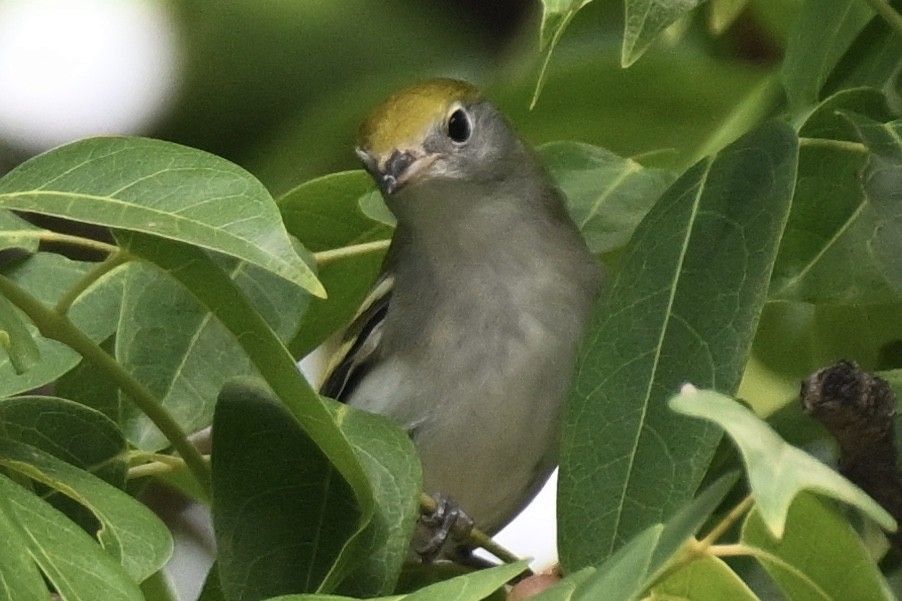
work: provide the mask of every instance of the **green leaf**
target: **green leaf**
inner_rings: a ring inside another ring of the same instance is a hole
[[[871,241],[879,227],[880,217],[863,193],[860,175],[868,156],[863,150],[845,142],[858,140],[854,128],[840,113],[853,112],[880,117],[887,114],[885,98],[873,89],[845,90],[821,103],[801,128],[800,135],[805,138],[800,151],[798,180],[791,213],[775,268],[770,294],[773,299],[818,303],[863,304],[894,302],[898,297],[887,284],[871,247]]]
[[[660,583],[652,587],[648,600],[653,601],[755,601],[759,599],[743,580],[722,560],[713,556],[705,555],[680,568]]]
[[[690,378],[729,391],[738,387],[764,300],[777,247],[787,214],[795,177],[797,140],[788,126],[771,122],[738,140],[714,158],[699,163],[670,187],[641,223],[629,243],[617,277],[589,328],[568,402],[562,449],[558,507],[561,557],[568,571],[597,563],[640,530],[668,516],[694,495],[720,437],[715,429],[675,417],[664,405],[669,392]]]
[[[45,304],[53,305],[96,264],[74,261],[59,255],[41,252],[3,268],[4,274]],[[118,305],[121,294],[121,277],[127,266],[123,266],[104,275],[78,297],[70,308],[68,315],[73,322],[94,341],[104,340],[115,332],[118,321]],[[54,381],[77,365],[81,357],[68,347],[57,342],[40,337],[35,327],[29,324],[29,328],[36,340],[41,359],[32,369],[18,376],[5,357],[0,356],[0,398],[32,390]]]
[[[325,293],[312,271],[293,249],[272,199],[264,187],[246,171],[225,160],[201,151],[162,141],[138,138],[103,137],[83,140],[54,149],[27,161],[0,179],[0,207],[23,210],[122,229],[189,243],[243,260],[272,272],[319,296]]]
[[[715,482],[693,501],[687,504],[665,525],[652,526],[638,535],[608,559],[598,568],[588,567],[570,575],[544,593],[536,597],[536,601],[548,601],[603,598],[608,601],[635,599],[639,593],[647,588],[650,580],[654,580],[661,571],[710,517],[736,482],[737,474],[728,474]]]
[[[353,492],[333,470],[329,460],[286,410],[265,391],[248,382],[228,383],[223,389],[216,405],[212,458],[213,490],[213,515],[218,553],[219,576],[222,590],[230,601],[256,601],[280,594],[319,591],[347,542],[356,532],[360,515]]]
[[[877,218],[874,235],[871,243],[874,253],[883,273],[898,294],[902,294],[902,203],[902,120],[883,124],[859,115],[844,115],[855,127],[861,140],[868,146],[871,151],[862,174],[864,192]]]
[[[861,31],[849,49],[843,56],[824,85],[823,92],[831,94],[846,88],[864,87],[892,90],[894,78],[898,72],[899,58],[902,53],[902,37],[882,18],[874,18]]]
[[[625,22],[624,35],[621,56],[621,65],[625,68],[633,64],[648,48],[660,32],[697,7],[703,0],[625,0]]]
[[[480,601],[490,596],[507,582],[522,573],[527,567],[528,561],[519,561],[473,572],[430,585],[410,594],[378,598],[372,601]],[[271,601],[354,601],[354,598],[334,595],[285,595],[268,600]]]
[[[22,537],[18,524],[15,520],[11,505],[0,495],[0,536],[4,542],[4,551],[0,555],[0,599],[23,601],[50,601],[50,595],[40,572],[29,554],[26,542]]]
[[[104,415],[117,424],[121,425],[125,412],[133,409],[129,400],[120,398],[120,392],[116,383],[100,368],[88,361],[81,361],[77,366],[60,377],[54,384],[55,392],[60,396],[96,410]],[[115,351],[114,344],[116,338],[112,337],[101,343],[101,348],[111,356]]]
[[[323,451],[353,489],[360,507],[362,529],[370,518],[372,511],[371,493],[367,479],[351,446],[340,432],[322,401],[301,375],[294,360],[277,336],[244,295],[240,293],[226,273],[202,250],[174,241],[156,239],[136,233],[119,235],[120,242],[129,252],[150,262],[176,279],[193,293],[204,305],[210,309],[237,340],[276,396],[299,422],[301,426]]]
[[[626,544],[604,562],[595,572],[580,583],[573,596],[573,601],[594,601],[600,599],[607,601],[628,601],[635,598],[644,588],[646,575],[650,572],[652,558],[664,528],[660,523],[649,527]],[[536,601],[541,601],[542,597],[538,596]]]
[[[779,539],[783,537],[790,505],[795,497],[803,490],[811,490],[854,506],[861,510],[887,530],[894,531],[897,524],[886,511],[859,488],[825,465],[806,453],[787,444],[763,421],[742,405],[717,392],[689,388],[671,399],[669,403],[672,409],[684,415],[701,418],[716,423],[730,435],[741,453],[760,515],[772,535]]]
[[[798,382],[815,370],[850,356],[865,370],[885,369],[898,365],[896,342],[902,338],[902,303],[855,305],[844,305],[776,302],[766,305],[755,339],[754,355],[771,370],[794,380],[793,387],[797,390]]]
[[[542,14],[541,18],[539,48],[544,51],[545,55],[535,87],[531,103],[531,107],[535,106],[542,89],[550,59],[564,32],[578,11],[592,0],[542,0]]]
[[[0,250],[12,248],[17,248],[22,249],[28,252],[37,252],[40,241],[40,235],[47,231],[30,223],[19,217],[12,212],[7,210],[0,210]]]
[[[820,98],[821,89],[830,74],[857,35],[874,14],[867,3],[856,0],[804,0],[799,18],[789,39],[782,68],[783,84],[794,112],[799,113],[815,105]]]
[[[132,497],[83,470],[77,468],[35,447],[6,438],[0,438],[0,465],[27,476],[60,492],[81,504],[93,513],[101,524],[98,537],[105,550],[119,561],[128,575],[136,582],[140,582],[161,568],[170,557],[173,543],[168,529],[149,509]]]
[[[633,160],[622,158],[604,149],[576,142],[554,142],[541,146],[538,150],[550,173],[566,196],[571,215],[586,239],[593,253],[604,253],[623,248],[638,224],[672,180],[669,173],[662,170],[645,168]]]
[[[225,381],[236,376],[256,373],[245,353],[212,312],[176,281],[161,277],[158,272],[145,264],[131,269],[125,281],[115,353],[119,363],[159,398],[185,431],[194,432],[210,425],[216,397]],[[255,266],[214,255],[213,260],[223,269],[281,339],[286,340],[295,334],[303,311],[310,297],[305,291]],[[130,441],[143,450],[156,451],[169,446],[169,442],[148,417],[126,401],[121,421]]]
[[[40,351],[24,320],[5,296],[0,295],[0,347],[3,347],[16,374],[20,375],[32,369],[40,360]]]
[[[411,540],[419,513],[419,499],[422,488],[422,474],[417,453],[410,437],[393,421],[383,416],[360,411],[330,399],[324,399],[333,412],[342,431],[354,447],[372,485],[376,505],[372,521],[358,543],[364,551],[360,565],[341,582],[340,591],[366,597],[390,593],[395,589],[402,566],[409,556]]]
[[[11,543],[11,553],[22,554],[27,553],[66,601],[144,601],[143,597],[136,583],[116,560],[101,548],[81,529],[45,502],[0,474],[0,511],[5,512],[6,522],[13,524],[19,535],[18,540],[4,541]],[[18,599],[18,590],[13,598]]]
[[[460,576],[429,586],[403,597],[407,601],[432,601],[439,599],[450,601],[479,601],[488,597],[513,578],[521,574],[527,569],[528,561],[523,560],[514,563],[506,564]]]
[[[750,512],[742,528],[741,540],[743,544],[763,550],[786,563],[768,561],[767,556],[755,555],[767,571],[788,597],[794,601],[811,601],[864,599],[873,600],[892,600],[879,568],[871,557],[861,539],[846,517],[823,501],[810,494],[802,493],[796,497],[790,506],[784,535],[779,540],[771,534],[757,510]],[[787,570],[785,565],[792,566],[793,570]]]
[[[372,220],[361,213],[358,200],[373,188],[372,179],[361,170],[335,174],[312,180],[294,189],[279,200],[279,207],[288,232],[299,239],[307,248],[316,253],[387,239],[391,236],[392,228]],[[384,249],[373,249],[359,253],[351,253],[328,260],[318,260],[318,274],[328,294],[328,300],[314,299],[305,315],[297,336],[288,345],[295,357],[304,357],[340,328],[350,322],[367,293],[381,266]]]
[[[36,396],[23,396],[4,400],[0,405],[0,432],[4,437],[36,447],[64,461],[88,472],[119,488],[125,487],[128,447],[121,431],[111,420],[97,411],[66,399]]]

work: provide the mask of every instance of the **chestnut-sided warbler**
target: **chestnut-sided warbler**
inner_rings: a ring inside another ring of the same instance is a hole
[[[398,222],[376,286],[346,333],[341,358],[334,363],[322,387],[322,393],[362,409],[390,416],[410,433],[423,463],[425,492],[451,497],[482,531],[493,534],[505,525],[534,497],[556,465],[562,404],[586,323],[601,283],[601,269],[567,212],[564,198],[532,150],[514,131],[502,114],[469,83],[437,78],[400,91],[376,108],[360,128],[357,152]]]

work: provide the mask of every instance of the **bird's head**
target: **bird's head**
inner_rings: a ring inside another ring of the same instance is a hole
[[[465,180],[473,183],[498,178],[504,171],[503,158],[512,156],[519,141],[499,111],[484,99],[478,89],[466,82],[450,79],[432,79],[399,91],[375,109],[359,129],[356,152],[387,198],[407,189],[431,181]]]

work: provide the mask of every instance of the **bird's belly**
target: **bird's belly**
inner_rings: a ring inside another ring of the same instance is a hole
[[[350,405],[391,416],[410,432],[424,467],[424,492],[449,495],[475,520],[477,527],[492,534],[506,524],[534,495],[556,464],[561,401],[569,378],[573,351],[571,344],[534,323],[511,329],[496,328],[481,341],[466,340],[467,353],[448,352],[449,360],[439,365],[422,365],[419,356],[436,356],[430,353],[410,354],[374,369],[350,400]],[[457,341],[445,337],[440,344],[453,346]]]

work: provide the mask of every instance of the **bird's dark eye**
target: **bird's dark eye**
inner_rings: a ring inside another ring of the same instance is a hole
[[[469,138],[471,134],[471,127],[469,119],[467,115],[463,109],[456,109],[450,116],[447,123],[447,133],[450,139],[455,142],[460,143],[466,142]]]

